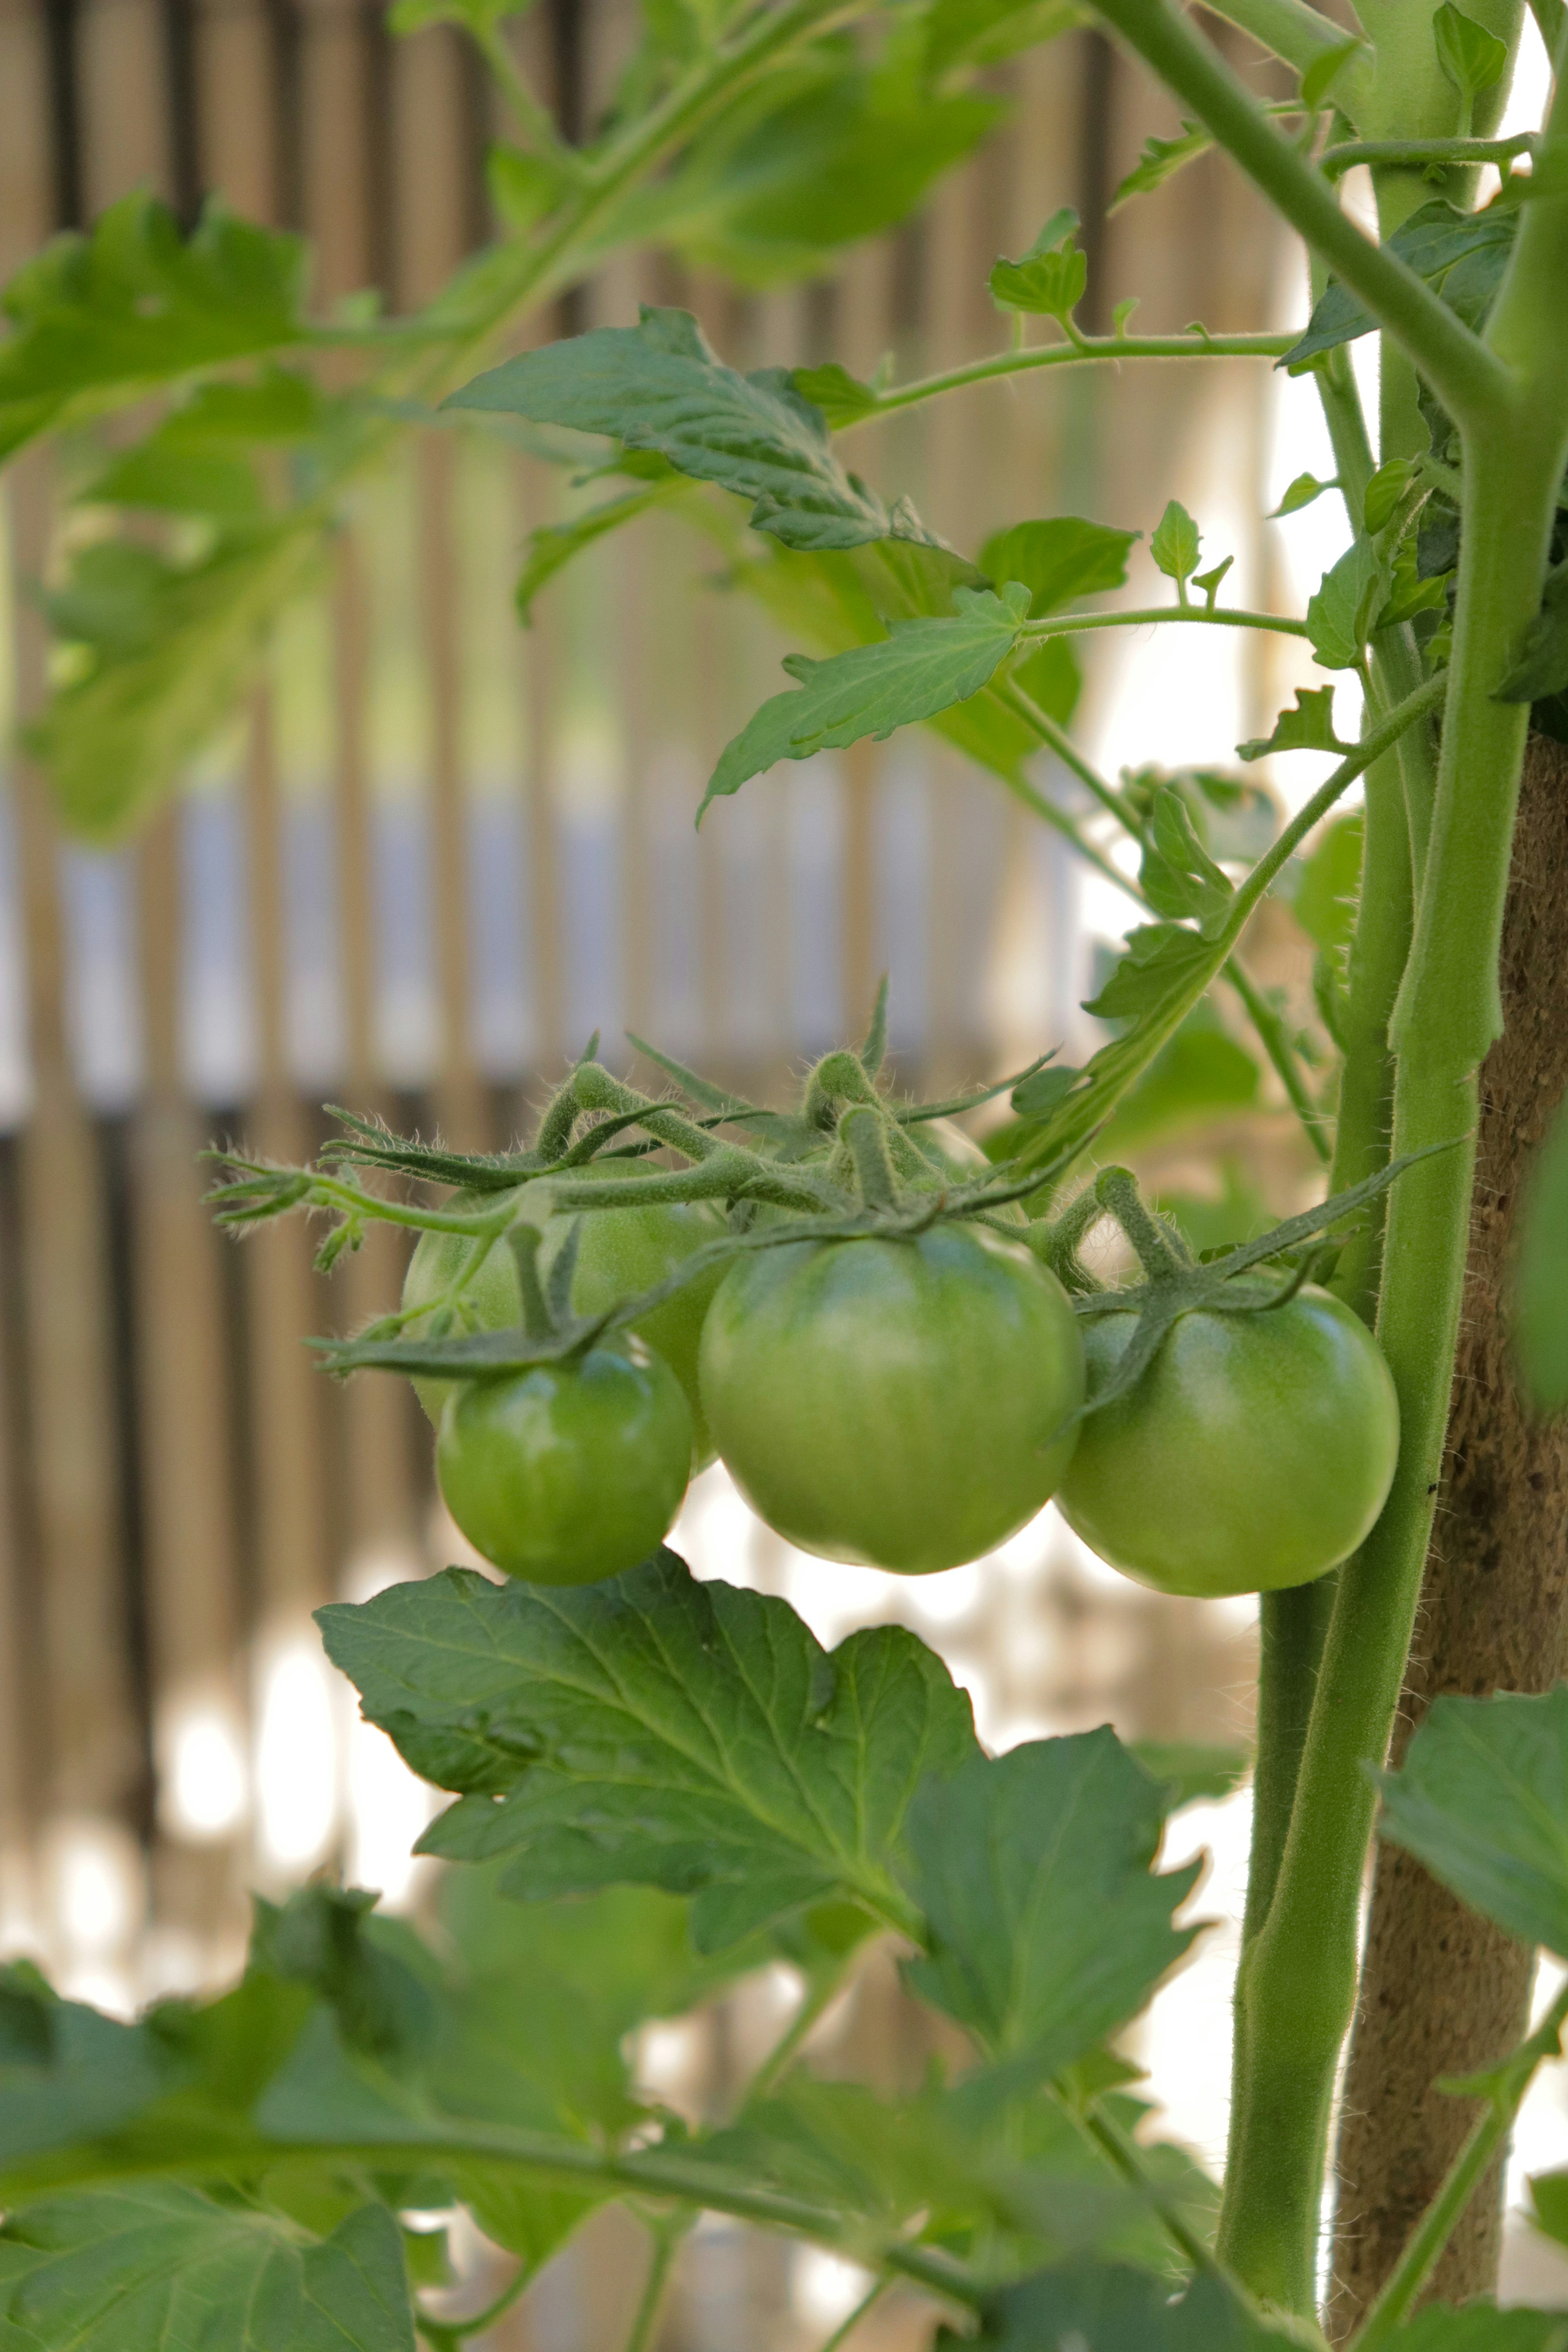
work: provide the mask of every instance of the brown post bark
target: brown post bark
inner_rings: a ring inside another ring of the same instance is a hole
[[[1467,1286],[1444,1475],[1413,1654],[1390,1760],[1397,1765],[1422,1715],[1438,1695],[1545,1690],[1568,1670],[1568,1421],[1531,1422],[1515,1384],[1500,1307],[1521,1179],[1568,1086],[1568,750],[1535,735],[1525,765],[1500,961],[1505,1033],[1485,1060]],[[1360,2005],[1345,2080],[1330,2333],[1342,2343],[1382,2284],[1475,2119],[1475,2103],[1442,2095],[1437,2080],[1475,2072],[1503,2055],[1527,2031],[1534,1956],[1469,1911],[1401,1850],[1384,1845],[1377,1852]],[[1434,2275],[1428,2297],[1457,2304],[1495,2288],[1501,2246],[1503,2176],[1500,2163],[1479,2190]]]

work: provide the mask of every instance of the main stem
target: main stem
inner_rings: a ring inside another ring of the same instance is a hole
[[[1401,1455],[1390,1502],[1361,1556],[1342,1571],[1273,1899],[1240,1968],[1237,1989],[1240,2053],[1219,2245],[1221,2255],[1260,2296],[1303,2315],[1313,2308],[1320,2208],[1334,2074],[1355,1996],[1357,1908],[1374,1800],[1368,1767],[1382,1762],[1401,1688],[1440,1470],[1468,1234],[1478,1065],[1497,1027],[1496,957],[1528,711],[1492,698],[1536,602],[1562,457],[1561,436],[1517,400],[1468,443],[1458,615],[1434,824],[1416,938],[1397,1010],[1394,1148],[1400,1153],[1447,1145],[1410,1169],[1396,1189],[1389,1216],[1378,1330],[1400,1395]]]

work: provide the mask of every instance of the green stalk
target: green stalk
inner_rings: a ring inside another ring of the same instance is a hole
[[[839,425],[836,431],[845,433],[910,406],[976,383],[1046,369],[1138,359],[1164,360],[1245,357],[1280,358],[1299,337],[1271,333],[1215,335],[1189,332],[1163,337],[1081,337],[1072,341],[1009,351],[892,387],[879,395],[876,405]]]
[[[1301,2314],[1312,2309],[1319,2211],[1335,2068],[1355,1997],[1357,1911],[1374,1799],[1366,1767],[1384,1759],[1405,1668],[1440,1471],[1469,1220],[1478,1064],[1500,1025],[1495,967],[1528,711],[1493,700],[1493,690],[1536,604],[1566,436],[1510,402],[1492,430],[1468,446],[1459,607],[1432,845],[1415,941],[1395,1013],[1394,1150],[1448,1145],[1412,1168],[1396,1189],[1388,1223],[1378,1331],[1399,1392],[1403,1446],[1390,1501],[1360,1557],[1342,1570],[1286,1843],[1269,1913],[1243,1959],[1237,1996],[1242,2028],[1220,2254],[1259,2295]]]
[[[1509,2137],[1521,2104],[1541,2063],[1561,2055],[1563,2029],[1568,2021],[1568,1988],[1566,1984],[1540,2026],[1487,2081],[1489,2105],[1473,2127],[1428,2209],[1415,2229],[1354,2341],[1354,2352],[1380,2352],[1395,2338],[1480,2184]]]

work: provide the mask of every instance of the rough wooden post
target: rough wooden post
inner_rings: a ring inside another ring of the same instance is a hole
[[[1568,1421],[1531,1422],[1514,1382],[1500,1304],[1521,1178],[1568,1082],[1568,750],[1532,737],[1524,773],[1501,957],[1505,1034],[1486,1059],[1465,1310],[1448,1432],[1448,1451],[1407,1687],[1392,1748],[1396,1766],[1421,1716],[1438,1695],[1545,1690],[1568,1670]],[[1342,2342],[1388,2273],[1474,2119],[1475,2104],[1441,2094],[1437,2080],[1477,2071],[1504,2054],[1527,2031],[1534,1956],[1468,1910],[1400,1849],[1383,1846],[1376,1862],[1361,2003],[1346,2081],[1340,2150],[1331,2331]],[[1456,2305],[1495,2287],[1501,2245],[1503,2175],[1500,2163],[1474,2200],[1433,2277],[1431,2296]]]

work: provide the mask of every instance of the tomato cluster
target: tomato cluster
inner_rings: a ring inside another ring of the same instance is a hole
[[[1321,1575],[1355,1549],[1383,1508],[1398,1452],[1398,1404],[1376,1340],[1347,1307],[1310,1286],[1278,1306],[1270,1285],[1179,1314],[1150,1363],[1128,1390],[1094,1410],[1137,1320],[1131,1307],[1079,1318],[1058,1279],[1024,1241],[979,1223],[941,1222],[920,1233],[784,1238],[704,1268],[637,1322],[578,1353],[478,1381],[416,1382],[437,1432],[437,1475],[453,1517],[481,1553],[506,1571],[542,1583],[577,1583],[616,1574],[650,1555],[674,1521],[690,1475],[717,1452],[757,1515],[795,1546],[831,1559],[923,1575],[967,1562],[1006,1540],[1055,1494],[1068,1522],[1103,1559],[1165,1591],[1208,1596],[1286,1587]],[[714,1208],[658,1202],[567,1216],[552,1213],[545,1181],[522,1195],[546,1272],[576,1226],[571,1309],[587,1317],[647,1290],[729,1228]],[[411,1331],[508,1329],[523,1319],[521,1278],[512,1248],[494,1242],[458,1290],[472,1239],[427,1232],[413,1255],[403,1296]],[[934,1176],[949,1174],[956,1151],[947,1137],[928,1147]],[[587,1173],[636,1173],[625,1160]]]

